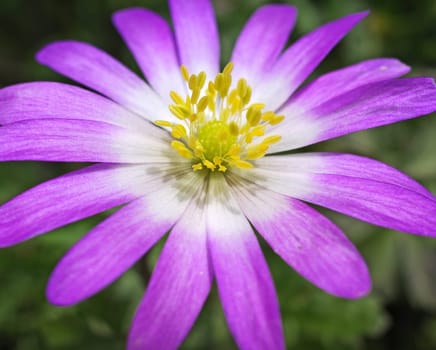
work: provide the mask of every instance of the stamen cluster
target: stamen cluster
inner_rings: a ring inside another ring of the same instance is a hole
[[[198,74],[190,74],[185,66],[181,66],[181,73],[189,91],[185,99],[173,90],[169,94],[174,103],[169,106],[170,111],[181,123],[173,123],[162,120],[154,121],[157,125],[170,128],[173,139],[171,145],[182,157],[193,160],[192,169],[196,171],[206,168],[212,171],[216,170],[224,172],[231,166],[246,169],[253,167],[252,160],[263,157],[271,144],[279,142],[282,136],[276,135],[264,137],[266,126],[279,124],[285,117],[270,111],[263,112],[265,105],[261,103],[250,103],[252,90],[244,78],[239,79],[234,88],[231,89],[233,64],[229,63],[215,78],[207,83],[206,73],[202,71]]]

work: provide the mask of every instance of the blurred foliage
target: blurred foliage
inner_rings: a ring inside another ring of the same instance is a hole
[[[373,292],[367,297],[357,301],[342,300],[323,293],[296,274],[264,244],[264,249],[275,280],[280,301],[287,344],[292,349],[316,350],[406,349],[425,350],[436,349],[436,241],[381,229],[323,210],[339,224],[355,242],[367,261],[373,277]],[[131,318],[145,288],[146,280],[162,246],[162,242],[141,262],[106,290],[85,302],[69,308],[59,308],[48,304],[44,297],[44,286],[55,264],[67,249],[106,215],[102,214],[7,249],[0,250],[0,349],[5,350],[99,350],[123,349]],[[67,38],[87,41],[110,52],[138,72],[137,66],[110,23],[110,15],[117,9],[129,6],[145,6],[169,18],[166,2],[149,0],[2,0],[0,7],[0,86],[26,81],[41,80],[68,81],[34,62],[34,52],[50,41]],[[317,70],[317,74],[372,57],[397,57],[413,66],[412,75],[436,75],[436,2],[432,0],[295,0],[278,2],[295,4],[299,10],[299,16],[292,40],[323,23],[351,12],[371,9],[371,15],[343,41]],[[356,153],[376,158],[402,169],[436,192],[436,163],[434,157],[436,146],[436,118],[428,117],[395,125],[358,133],[320,144],[311,149]],[[227,329],[215,287],[193,330],[183,345],[183,349],[236,349]],[[0,165],[0,203],[33,185],[79,167],[71,164],[11,163]],[[215,0],[222,38],[223,63],[229,57],[234,40],[252,11],[267,1],[263,0]]]

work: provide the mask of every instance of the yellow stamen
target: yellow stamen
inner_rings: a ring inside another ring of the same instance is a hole
[[[183,99],[179,94],[174,91],[170,91],[170,96],[172,100],[173,100],[176,105],[182,105],[184,104],[184,100]]]
[[[185,108],[183,105],[179,105],[175,106],[174,105],[170,105],[169,108],[170,112],[179,119],[182,120],[186,119],[187,118],[191,115],[191,111],[190,110]]]
[[[181,120],[181,124],[160,120],[155,121],[155,124],[169,129],[174,139],[171,143],[171,147],[181,156],[193,160],[192,167],[193,171],[199,171],[205,169],[212,171],[226,172],[230,168],[249,169],[253,167],[252,160],[263,157],[271,145],[282,140],[280,135],[265,136],[267,126],[279,124],[285,117],[270,111],[264,111],[266,105],[258,102],[250,104],[252,90],[246,79],[241,78],[232,86],[232,77],[233,65],[230,61],[225,67],[213,80],[207,80],[206,73],[202,71],[197,74],[190,74],[186,66],[181,65],[181,75],[189,90],[188,94],[184,97],[174,91],[169,92],[173,104],[169,105],[169,110],[177,119]]]
[[[249,162],[241,160],[235,160],[234,162],[233,160],[231,164],[239,168],[244,169],[249,169],[253,167],[253,164]]]
[[[177,141],[173,141],[172,140],[171,145],[182,157],[189,159],[191,159],[193,158],[193,154],[192,153],[182,142]]]
[[[181,68],[181,73],[184,80],[187,81],[189,80],[189,72],[186,66],[184,65],[182,65]]]
[[[263,141],[262,139],[262,143],[270,145],[271,144],[273,144],[278,142],[283,138],[279,135],[273,135],[268,137],[266,137]]]
[[[187,134],[186,130],[184,126],[180,124],[176,124],[172,126],[171,134],[174,138],[179,139],[183,138],[186,139],[187,135]]]
[[[199,101],[197,105],[197,112],[202,112],[207,108],[209,100],[209,97],[207,96],[203,96]]]
[[[169,127],[173,124],[172,123],[164,120],[156,120],[154,123],[159,126],[168,127]]]
[[[225,74],[231,74],[233,70],[234,65],[232,64],[234,63],[230,62],[224,67],[223,72]]]
[[[199,163],[192,165],[192,169],[195,171],[198,171],[203,169],[203,167],[202,163]]]

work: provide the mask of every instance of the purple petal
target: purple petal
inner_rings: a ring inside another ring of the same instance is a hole
[[[169,0],[170,11],[174,26],[175,34],[181,63],[187,66],[190,72],[197,73],[204,70],[209,78],[212,80],[219,70],[219,39],[216,21],[214,11],[210,0],[193,0],[187,1]]]
[[[102,164],[91,166],[43,183],[21,194],[0,207],[0,247],[10,246],[69,223],[85,218],[132,200],[138,196],[143,187],[143,179],[144,167],[132,166],[119,166]]]
[[[436,199],[427,192],[402,175],[395,174],[394,169],[383,169],[379,171],[381,178],[377,178],[377,172],[374,172],[374,178],[370,178],[371,171],[367,172],[363,171],[361,177],[355,169],[341,170],[341,163],[334,171],[334,160],[325,172],[312,172],[310,168],[305,172],[302,168],[295,170],[274,169],[267,166],[254,168],[248,175],[239,171],[239,175],[273,191],[329,208],[353,217],[384,227],[420,235],[436,236]],[[282,158],[283,164],[286,159]]]
[[[60,262],[52,274],[47,289],[47,295],[50,302],[59,305],[70,305],[81,301],[98,292],[112,282],[131,266],[144,254],[170,229],[186,208],[186,202],[177,200],[177,192],[168,187],[155,187],[146,196],[131,203],[118,211],[96,227],[74,246]]]
[[[297,112],[300,108],[294,108],[295,113],[286,116],[287,120],[279,132],[283,137],[281,142],[271,147],[271,152],[277,152],[301,147],[318,142],[358,131],[389,124],[431,113],[436,110],[436,92],[434,80],[430,78],[406,78],[404,79],[395,79],[368,84],[357,88],[325,102],[311,110]],[[279,128],[273,131],[278,132]]]
[[[318,287],[336,296],[347,298],[358,298],[368,293],[371,286],[370,276],[364,261],[354,246],[344,235],[340,229],[329,220],[305,204],[298,201],[241,181],[236,181],[233,187],[241,206],[248,218],[273,249],[280,256],[299,273]]]
[[[314,175],[312,180],[315,185],[312,189],[312,193],[308,194],[301,199],[314,203],[370,223],[395,230],[426,236],[436,236],[436,200],[429,198],[405,188],[376,181],[337,175]]]
[[[187,211],[171,232],[157,263],[153,273],[144,298],[137,310],[130,332],[128,343],[128,350],[158,349],[177,349],[188,333],[199,313],[206,299],[212,285],[212,273],[209,265],[207,247],[204,215],[202,208],[196,207],[194,203]]]
[[[153,134],[157,137],[163,133],[160,130],[136,115],[123,108],[119,105],[110,100],[99,95],[81,88],[66,84],[50,82],[34,82],[19,84],[7,87],[0,90],[0,124],[8,124],[25,120],[40,119],[75,119],[104,122],[131,129]]]
[[[311,109],[333,98],[346,92],[367,84],[399,77],[409,72],[410,68],[401,62],[395,59],[385,58],[373,59],[361,62],[323,75],[313,81],[294,95],[286,104],[284,108],[280,110],[280,113],[292,115],[293,110],[293,106],[297,105],[300,109]]]
[[[339,41],[359,22],[369,13],[367,12],[352,14],[322,26],[301,38],[284,52],[265,79],[259,90],[253,96],[253,100],[259,100],[267,104],[268,109],[275,110],[280,107],[313,71]]]
[[[265,70],[274,64],[287,41],[291,31],[294,26],[297,12],[295,6],[285,5],[267,5],[258,9],[251,17],[247,23],[236,41],[231,60],[234,64],[233,74],[235,81],[241,78],[246,78],[251,87],[259,80]]]
[[[164,100],[169,100],[169,92],[172,90],[182,94],[185,90],[180,71],[180,67],[172,31],[166,21],[158,15],[148,10],[139,8],[132,8],[116,12],[113,18],[114,23],[123,38],[132,52],[135,58],[148,81]]]
[[[239,348],[244,349],[285,349],[278,304],[272,280],[262,252],[255,236],[248,222],[230,193],[224,178],[211,177],[209,182],[207,227],[209,247],[213,267],[217,280],[218,289],[228,324]]]
[[[133,111],[150,120],[163,119],[169,114],[165,105],[155,92],[150,89],[146,83],[118,61],[103,51],[86,43],[74,41],[63,41],[53,43],[46,46],[38,52],[37,57],[38,62],[45,65],[62,74],[76,81],[97,91],[119,103],[125,107]]]
[[[167,142],[153,137],[107,123],[87,120],[52,119],[43,119],[39,120],[26,120],[0,127],[0,161],[20,160],[65,161],[94,162],[109,162],[113,163],[122,162],[134,163],[153,162],[168,162],[170,158],[164,153],[170,151]]]
[[[386,164],[370,158],[348,154],[332,153],[323,152],[321,153],[303,153],[290,155],[270,156],[265,157],[256,161],[256,165],[261,168],[267,170],[285,174],[299,173],[311,175],[312,174],[319,174],[340,175],[377,181],[403,187],[432,199],[434,198],[433,194],[412,178],[396,169]]]

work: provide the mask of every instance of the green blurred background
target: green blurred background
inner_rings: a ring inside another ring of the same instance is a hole
[[[358,301],[341,300],[323,293],[305,281],[283,262],[262,242],[276,285],[280,301],[288,349],[355,350],[366,349],[425,350],[436,349],[436,240],[412,236],[375,227],[328,211],[323,211],[338,223],[357,245],[369,264],[374,283],[373,293]],[[139,263],[105,291],[79,305],[67,308],[58,308],[47,304],[44,295],[45,284],[52,268],[69,247],[108,214],[103,214],[58,230],[11,248],[0,250],[0,350],[43,350],[47,349],[74,350],[112,350],[123,349],[131,318],[162,246],[162,242]],[[46,43],[65,38],[88,41],[106,50],[138,72],[137,66],[110,23],[111,13],[120,8],[138,6],[150,7],[168,18],[166,1],[138,0],[2,0],[0,4],[0,87],[24,81],[47,80],[68,81],[33,61],[35,52]],[[432,0],[297,0],[280,2],[292,3],[299,8],[299,16],[292,40],[323,23],[354,11],[371,9],[371,15],[346,38],[317,70],[317,74],[365,59],[376,57],[396,57],[411,65],[413,75],[436,75],[436,2]],[[379,159],[407,172],[436,193],[436,120],[433,116],[351,135],[323,143],[310,149],[356,153]],[[83,164],[33,163],[0,163],[0,203],[40,182],[77,168]],[[236,349],[227,329],[215,288],[191,333],[183,345],[182,349]],[[229,57],[232,45],[243,24],[254,9],[268,1],[262,0],[216,0],[214,4],[218,14],[223,50],[223,64]]]

